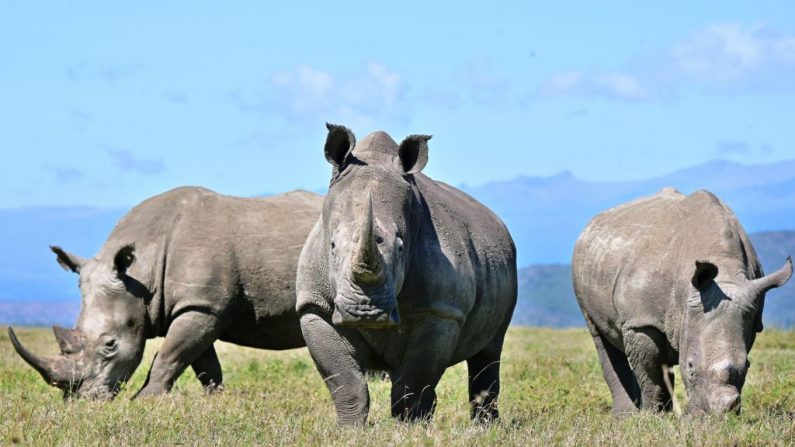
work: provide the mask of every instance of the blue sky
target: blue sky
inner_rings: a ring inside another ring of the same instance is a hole
[[[108,2],[0,4],[0,208],[53,205],[129,206],[166,189],[185,184],[202,185],[228,194],[251,195],[301,188],[322,189],[331,173],[322,154],[326,121],[348,125],[360,138],[374,130],[386,130],[398,141],[411,132],[434,134],[426,173],[447,183],[476,185],[523,175],[547,176],[567,169],[582,178],[608,180],[645,178],[718,158],[756,164],[795,157],[795,2],[687,2],[640,6],[635,2],[580,3],[502,2],[434,4],[430,2],[300,2],[235,2],[220,6],[195,2],[141,2],[122,6]]]

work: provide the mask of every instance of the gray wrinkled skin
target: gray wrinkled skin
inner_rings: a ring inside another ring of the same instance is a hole
[[[340,424],[364,423],[369,409],[369,395],[364,370],[386,370],[392,379],[392,416],[410,420],[430,418],[436,402],[435,386],[448,366],[467,360],[469,372],[469,391],[473,418],[488,420],[498,417],[496,399],[499,392],[499,363],[504,336],[516,302],[517,286],[514,244],[504,224],[488,209],[460,191],[419,173],[427,161],[427,136],[408,136],[399,146],[384,132],[374,132],[358,143],[348,128],[330,125],[324,153],[333,167],[331,184],[323,206],[322,215],[307,240],[300,259],[297,280],[297,305],[304,337],[321,376],[330,390]]]
[[[302,245],[320,213],[323,197],[307,192],[298,191],[267,198],[239,198],[221,195],[202,188],[184,187],[150,198],[134,208],[118,223],[96,257],[86,261],[52,246],[60,265],[79,274],[82,306],[75,329],[53,328],[62,353],[54,358],[41,358],[27,351],[9,329],[14,348],[50,383],[64,389],[65,397],[112,398],[141,361],[146,339],[161,336],[166,337],[153,362],[145,384],[137,396],[151,396],[169,391],[177,377],[190,365],[208,392],[222,386],[221,368],[212,343],[218,339],[245,346],[266,349],[289,349],[304,346],[295,305],[295,270]]]
[[[576,242],[572,266],[575,293],[596,346],[599,359],[613,399],[613,413],[620,416],[642,409],[656,411],[672,409],[671,398],[662,367],[680,364],[688,397],[688,412],[717,414],[740,410],[742,389],[750,363],[748,357],[757,333],[762,331],[762,312],[766,290],[785,284],[792,272],[791,258],[778,272],[765,276],[749,239],[733,212],[711,192],[701,191],[685,196],[669,187],[654,196],[642,198],[604,212],[590,222]],[[673,387],[673,373],[667,378]]]

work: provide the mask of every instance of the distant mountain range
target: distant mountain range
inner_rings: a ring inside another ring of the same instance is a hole
[[[520,266],[535,264],[569,264],[576,238],[591,218],[600,212],[637,197],[653,194],[667,186],[671,186],[686,194],[702,189],[711,190],[733,209],[748,232],[795,229],[795,160],[764,165],[746,165],[725,161],[715,161],[648,180],[609,182],[580,180],[567,171],[551,177],[522,177],[508,181],[491,183],[476,187],[462,186],[464,190],[490,207],[506,222],[516,242]]]
[[[473,187],[462,184],[463,189],[495,211],[509,225],[518,249],[520,266],[531,266],[520,270],[520,303],[515,316],[515,323],[558,326],[581,325],[582,321],[571,293],[568,265],[575,240],[588,221],[599,212],[639,196],[652,194],[669,185],[687,193],[704,188],[713,191],[732,207],[749,233],[758,233],[753,236],[766,270],[778,268],[789,252],[795,254],[790,232],[760,233],[766,231],[795,229],[795,160],[764,165],[746,165],[725,161],[715,161],[648,180],[605,182],[581,180],[566,172],[549,177],[525,177]],[[60,245],[68,251],[87,257],[96,253],[118,220],[130,208],[102,209],[86,207],[36,207],[0,210],[0,325],[11,322],[44,323],[56,321],[68,324],[73,321],[80,303],[76,276],[59,268],[47,245]],[[795,324],[795,303],[792,299],[770,299],[765,313],[788,326]],[[785,294],[795,286],[790,285],[770,295]]]

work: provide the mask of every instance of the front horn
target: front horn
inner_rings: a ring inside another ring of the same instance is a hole
[[[360,233],[357,247],[352,261],[352,273],[354,281],[358,284],[368,286],[378,286],[384,281],[384,275],[383,260],[376,243],[372,205],[372,198],[369,191],[363,220],[360,226]]]
[[[68,388],[81,381],[82,377],[75,370],[73,362],[63,356],[55,358],[48,358],[40,357],[32,353],[28,350],[20,343],[11,327],[8,327],[8,334],[13,347],[20,356],[43,377],[46,382],[57,387],[64,389]]]
[[[773,273],[766,275],[761,278],[755,279],[750,281],[751,285],[750,286],[753,291],[757,294],[766,292],[770,289],[780,287],[786,283],[791,277],[793,273],[793,264],[791,256],[789,256],[786,261],[783,267]]]

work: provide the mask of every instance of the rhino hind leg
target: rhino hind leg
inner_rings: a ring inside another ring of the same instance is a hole
[[[204,388],[208,394],[223,390],[223,381],[221,366],[214,348],[212,344],[208,349],[203,352],[195,361],[191,363],[191,367]]]
[[[633,371],[640,388],[640,403],[641,409],[649,411],[672,411],[672,398],[665,383],[663,366],[665,362],[664,357],[665,336],[654,328],[640,328],[626,330],[624,334],[624,339],[628,357],[630,362],[633,366]]]
[[[135,398],[149,397],[166,393],[170,391],[174,383],[184,370],[210,348],[217,337],[219,331],[217,317],[197,311],[189,311],[178,316],[172,323],[169,328],[161,348],[153,360],[146,382]]]
[[[598,358],[606,381],[610,390],[613,402],[612,412],[615,417],[621,418],[637,412],[640,401],[640,390],[636,379],[625,354],[615,347],[597,331],[586,317],[587,322],[596,347]]]
[[[467,360],[468,374],[469,398],[471,409],[471,419],[487,423],[497,420],[499,416],[497,401],[500,390],[500,359],[502,347],[502,335],[498,341],[493,341],[485,348]]]

